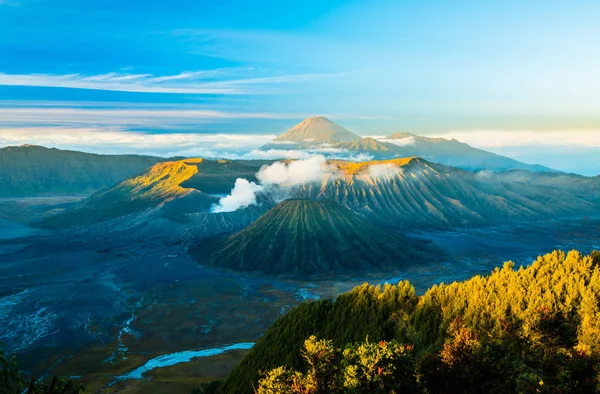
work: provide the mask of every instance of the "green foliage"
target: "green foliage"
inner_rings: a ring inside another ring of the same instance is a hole
[[[267,372],[265,376],[282,384],[304,382],[303,377],[321,373],[325,376],[342,375],[340,389],[346,392],[377,392],[388,393],[415,390],[428,393],[595,392],[600,389],[600,252],[585,256],[575,251],[566,254],[557,251],[538,258],[532,265],[516,269],[510,261],[487,276],[477,276],[465,281],[431,287],[422,297],[416,297],[408,281],[395,286],[372,286],[365,284],[339,297],[335,302],[323,301],[301,305],[275,323],[225,382],[220,393],[250,393],[258,380],[258,371],[268,371],[281,366],[274,376]],[[302,339],[313,335],[328,339],[321,344],[345,350],[326,365],[302,362]]]
[[[75,383],[70,380],[58,377],[53,377],[49,383],[41,382],[32,377],[28,385],[23,378],[17,361],[14,357],[10,358],[6,358],[3,351],[2,346],[0,346],[0,393],[5,394],[20,394],[24,393],[31,394],[79,394],[85,391],[83,385]]]
[[[29,387],[26,393],[35,394],[79,394],[85,391],[83,385],[72,382],[74,381],[54,376],[52,380],[48,383],[39,382],[34,379],[30,381]]]
[[[282,366],[265,373],[259,384],[256,394],[318,394],[341,393],[386,393],[405,392],[416,386],[413,371],[412,347],[405,347],[395,341],[374,343],[366,342],[347,346],[343,352],[334,346],[331,340],[317,340],[316,336],[311,336],[305,342],[302,354],[308,368],[305,374]]]
[[[20,393],[25,384],[20,372],[19,365],[16,358],[6,358],[4,354],[2,344],[0,344],[0,393],[12,394],[13,393]]]
[[[344,392],[353,393],[376,393],[405,392],[415,388],[416,384],[414,373],[414,360],[412,352],[413,347],[402,345],[395,341],[388,342],[382,341],[375,343],[369,342],[367,337],[366,342],[349,346],[344,350],[342,363],[344,379]]]
[[[390,340],[396,336],[396,323],[403,319],[403,314],[396,312],[405,310],[412,311],[418,302],[414,287],[404,280],[397,285],[371,286],[364,284],[338,297],[335,301],[325,300],[303,303],[275,322],[257,342],[250,352],[231,373],[219,389],[218,393],[251,393],[259,378],[259,371],[266,371],[281,366],[301,371],[305,371],[305,364],[299,351],[303,346],[305,339],[313,335],[324,338],[331,338],[335,347],[342,348],[347,344],[363,341],[365,337]]]

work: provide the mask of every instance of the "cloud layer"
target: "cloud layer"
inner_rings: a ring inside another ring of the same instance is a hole
[[[341,74],[306,74],[284,75],[270,75],[258,74],[250,68],[243,69],[224,69],[204,70],[191,72],[187,71],[172,75],[134,74],[129,74],[113,72],[104,74],[90,75],[83,75],[78,73],[57,75],[53,74],[12,74],[0,73],[0,85],[13,86],[47,87],[145,93],[184,94],[216,94],[223,95],[275,93],[273,86],[278,85],[303,82],[335,76]]]
[[[267,166],[263,166],[257,174],[258,179],[264,186],[271,186],[290,187],[320,181],[323,177],[325,173],[326,158],[320,154],[307,159],[294,161],[288,163],[284,162],[277,162]]]
[[[49,127],[45,128],[0,128],[0,146],[29,144],[99,153],[115,154],[132,153],[162,156],[195,156],[210,157],[237,156],[245,154],[257,147],[270,141],[275,135],[223,134],[168,133],[156,134],[150,134],[126,131],[118,128],[99,129],[91,128],[79,128],[67,129],[59,127]]]
[[[555,146],[570,146],[593,147],[600,147],[600,130],[567,130],[545,131],[519,130],[474,130],[470,131],[453,131],[435,134],[435,136],[450,139],[456,139],[474,146],[484,148],[512,147],[530,145]]]

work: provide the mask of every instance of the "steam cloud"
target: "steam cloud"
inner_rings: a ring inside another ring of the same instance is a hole
[[[304,160],[293,161],[289,163],[281,162],[276,162],[271,165],[261,167],[257,175],[257,177],[261,184],[268,186],[276,185],[284,187],[289,187],[309,183],[320,181],[323,177],[325,172],[325,165],[326,161],[323,155],[314,156]]]
[[[231,212],[241,208],[256,204],[256,194],[264,189],[264,187],[255,183],[242,178],[238,178],[235,183],[234,187],[229,195],[220,199],[219,203],[214,205],[210,210],[215,213],[224,212]]]
[[[316,155],[304,160],[298,160],[287,163],[285,162],[278,162],[261,167],[257,175],[260,185],[242,178],[237,179],[234,187],[229,195],[220,199],[219,203],[214,205],[211,209],[212,212],[230,212],[253,205],[257,205],[257,196],[261,193],[267,195],[276,200],[279,201],[289,197],[291,187],[309,183],[318,182],[322,180],[326,173],[326,158],[320,155]]]
[[[393,176],[402,173],[403,171],[401,168],[390,163],[386,163],[384,164],[376,164],[368,166],[368,172],[370,177],[380,177]]]

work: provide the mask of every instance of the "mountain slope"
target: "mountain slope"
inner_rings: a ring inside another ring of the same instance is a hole
[[[192,251],[201,263],[235,270],[290,275],[305,274],[326,275],[332,272],[350,273],[359,271],[396,268],[412,263],[416,263],[426,256],[425,249],[426,244],[412,240],[392,231],[384,231],[356,214],[334,202],[326,200],[287,200],[280,203],[245,229],[218,242],[204,242]]]
[[[432,163],[418,157],[357,163],[337,160],[329,160],[322,181],[303,185],[286,191],[291,198],[331,200],[388,228],[440,229],[492,225],[523,221],[586,215],[595,213],[600,205],[600,178],[558,173],[533,173],[525,171],[512,171],[496,174],[489,172],[476,173]],[[123,182],[110,189],[96,193],[73,208],[53,216],[42,222],[42,226],[59,227],[93,224],[147,210],[155,210],[151,217],[157,220],[180,221],[192,227],[203,227],[202,234],[211,235],[210,229],[196,222],[198,215],[208,213],[211,205],[230,192],[237,178],[256,181],[257,165],[223,160],[215,161],[194,159],[157,164],[144,175]],[[267,198],[262,198],[260,206],[243,220],[231,219],[237,224],[221,228],[233,230],[275,205]],[[129,217],[128,221],[140,224],[137,218]]]
[[[111,186],[119,182],[136,175],[156,164],[166,160],[156,157],[129,155],[99,155],[80,152],[60,150],[28,145],[26,146],[0,148],[0,197],[12,197],[69,194],[80,194],[91,193],[103,188]]]
[[[182,215],[190,213],[207,212],[212,204],[218,202],[218,197],[208,194],[217,193],[228,193],[238,177],[253,178],[257,168],[225,160],[214,161],[199,159],[186,159],[172,162],[159,163],[142,175],[122,182],[112,188],[96,193],[83,201],[72,209],[47,219],[40,223],[43,227],[64,227],[97,223],[118,217],[169,204],[170,213],[174,215]]]
[[[307,184],[296,189],[293,195],[299,198],[328,199],[391,227],[408,228],[443,228],[479,226],[593,213],[599,206],[600,196],[579,192],[584,186],[594,182],[594,178],[586,178],[578,188],[554,187],[505,180],[503,176],[490,173],[476,173],[432,163],[419,158],[406,158],[390,160],[356,163],[334,160],[329,162],[329,171],[320,183]]]
[[[536,172],[555,171],[546,167],[538,165],[529,165],[507,157],[502,156],[483,150],[472,147],[470,145],[454,140],[449,140],[442,138],[430,138],[407,133],[395,133],[383,139],[377,140],[384,143],[400,157],[417,156],[433,162],[469,170],[473,171],[486,170],[496,171],[496,172],[514,169],[521,169]]]
[[[354,141],[337,143],[332,147],[343,149],[354,152],[361,153],[376,155],[378,157],[390,157],[396,156],[396,154],[393,147],[388,146],[372,138],[368,137],[366,138],[362,138],[359,140]]]

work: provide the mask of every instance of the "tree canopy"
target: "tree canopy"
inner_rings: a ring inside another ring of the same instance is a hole
[[[554,393],[595,392],[600,389],[600,252],[585,256],[576,251],[567,253],[556,251],[538,258],[531,266],[516,268],[511,261],[486,276],[476,276],[466,281],[434,286],[419,298],[410,283],[403,281],[396,285],[375,286],[364,284],[334,300],[324,300],[300,305],[274,324],[224,382],[212,387],[221,393],[339,393],[370,392],[393,393],[401,392],[462,393],[550,392]]]

